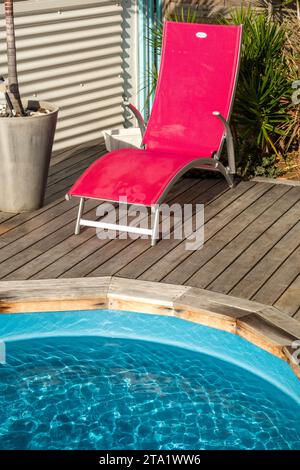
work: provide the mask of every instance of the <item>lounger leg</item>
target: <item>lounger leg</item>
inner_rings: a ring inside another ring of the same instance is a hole
[[[234,185],[234,175],[230,173],[230,169],[228,167],[226,168],[222,163],[218,161],[216,167],[222,174],[225,178],[230,188],[232,188]]]
[[[85,201],[84,198],[80,198],[80,200],[78,214],[75,229],[75,235],[78,235],[80,232],[80,219],[81,219],[84,208]]]
[[[226,179],[228,184],[230,188],[233,188],[234,186],[234,176],[232,174],[228,173],[226,175]]]
[[[157,242],[159,226],[159,207],[158,205],[151,208],[154,213],[154,220],[152,229],[151,242],[151,246],[155,246]]]

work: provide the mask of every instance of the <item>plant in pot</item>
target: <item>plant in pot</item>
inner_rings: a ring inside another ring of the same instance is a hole
[[[0,109],[0,211],[16,213],[35,210],[41,207],[43,202],[57,119],[58,108],[50,103],[31,100],[22,101],[19,92],[17,68],[14,19],[13,0],[4,0],[6,31],[8,76],[6,85],[3,80],[0,89],[7,100]]]

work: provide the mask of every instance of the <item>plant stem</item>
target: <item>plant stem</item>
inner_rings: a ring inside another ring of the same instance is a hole
[[[25,116],[23,105],[21,101],[19,90],[17,70],[15,36],[14,19],[13,0],[5,0],[5,10],[6,32],[7,50],[8,72],[8,92],[14,109],[17,115]]]

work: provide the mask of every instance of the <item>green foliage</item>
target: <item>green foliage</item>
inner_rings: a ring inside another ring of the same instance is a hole
[[[288,57],[286,46],[288,41],[287,22],[277,21],[267,12],[258,12],[250,8],[242,8],[232,11],[230,18],[221,16],[216,19],[219,24],[243,24],[243,40],[239,78],[231,123],[235,133],[239,173],[243,176],[261,175],[272,176],[277,176],[282,172],[278,168],[277,162],[285,157],[290,147],[294,148],[297,135],[295,131],[295,120],[299,118],[299,111],[296,117],[291,101],[292,87],[291,77],[297,75],[297,71],[291,69],[298,64],[296,59],[291,60],[291,46]],[[160,56],[162,39],[162,25],[158,25],[153,32],[153,46]],[[176,21],[197,22],[197,15],[190,12],[186,13],[182,9],[181,14],[169,19]],[[156,69],[152,76],[152,93],[155,89],[158,75]]]
[[[242,155],[242,165],[240,161],[239,172],[242,177],[255,176],[263,176],[275,178],[283,174],[283,171],[278,164],[279,163],[279,159],[276,154],[270,154],[262,155],[262,153],[258,151],[257,146],[253,145],[246,144],[242,144],[240,148],[240,155]]]
[[[222,18],[218,21],[224,24],[244,24],[244,30],[240,71],[233,113],[232,122],[236,129],[239,151],[239,163],[241,175],[264,174],[276,173],[276,159],[282,155],[282,150],[280,143],[290,119],[286,104],[290,101],[291,91],[291,84],[288,77],[289,71],[288,64],[283,52],[286,40],[286,31],[284,26],[264,13],[258,13],[253,10],[243,8],[233,12],[228,19]]]

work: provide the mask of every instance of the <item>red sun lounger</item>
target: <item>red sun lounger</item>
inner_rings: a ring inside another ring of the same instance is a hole
[[[158,235],[159,206],[174,183],[187,171],[192,168],[202,168],[218,170],[223,174],[231,188],[235,171],[235,162],[232,135],[228,124],[234,96],[238,72],[242,34],[242,26],[230,26],[165,22],[160,72],[151,115],[146,127],[139,112],[132,107],[141,128],[143,139],[141,149],[122,149],[111,152],[95,161],[83,174],[66,195],[67,200],[72,196],[80,198],[79,210],[75,231],[77,235],[80,231],[80,226],[86,226],[122,230],[150,235],[154,246]],[[89,198],[117,203],[124,201],[128,204],[150,206],[155,215],[152,228],[148,230],[83,219],[84,201]],[[227,145],[228,163],[226,168],[219,159],[225,141]]]

